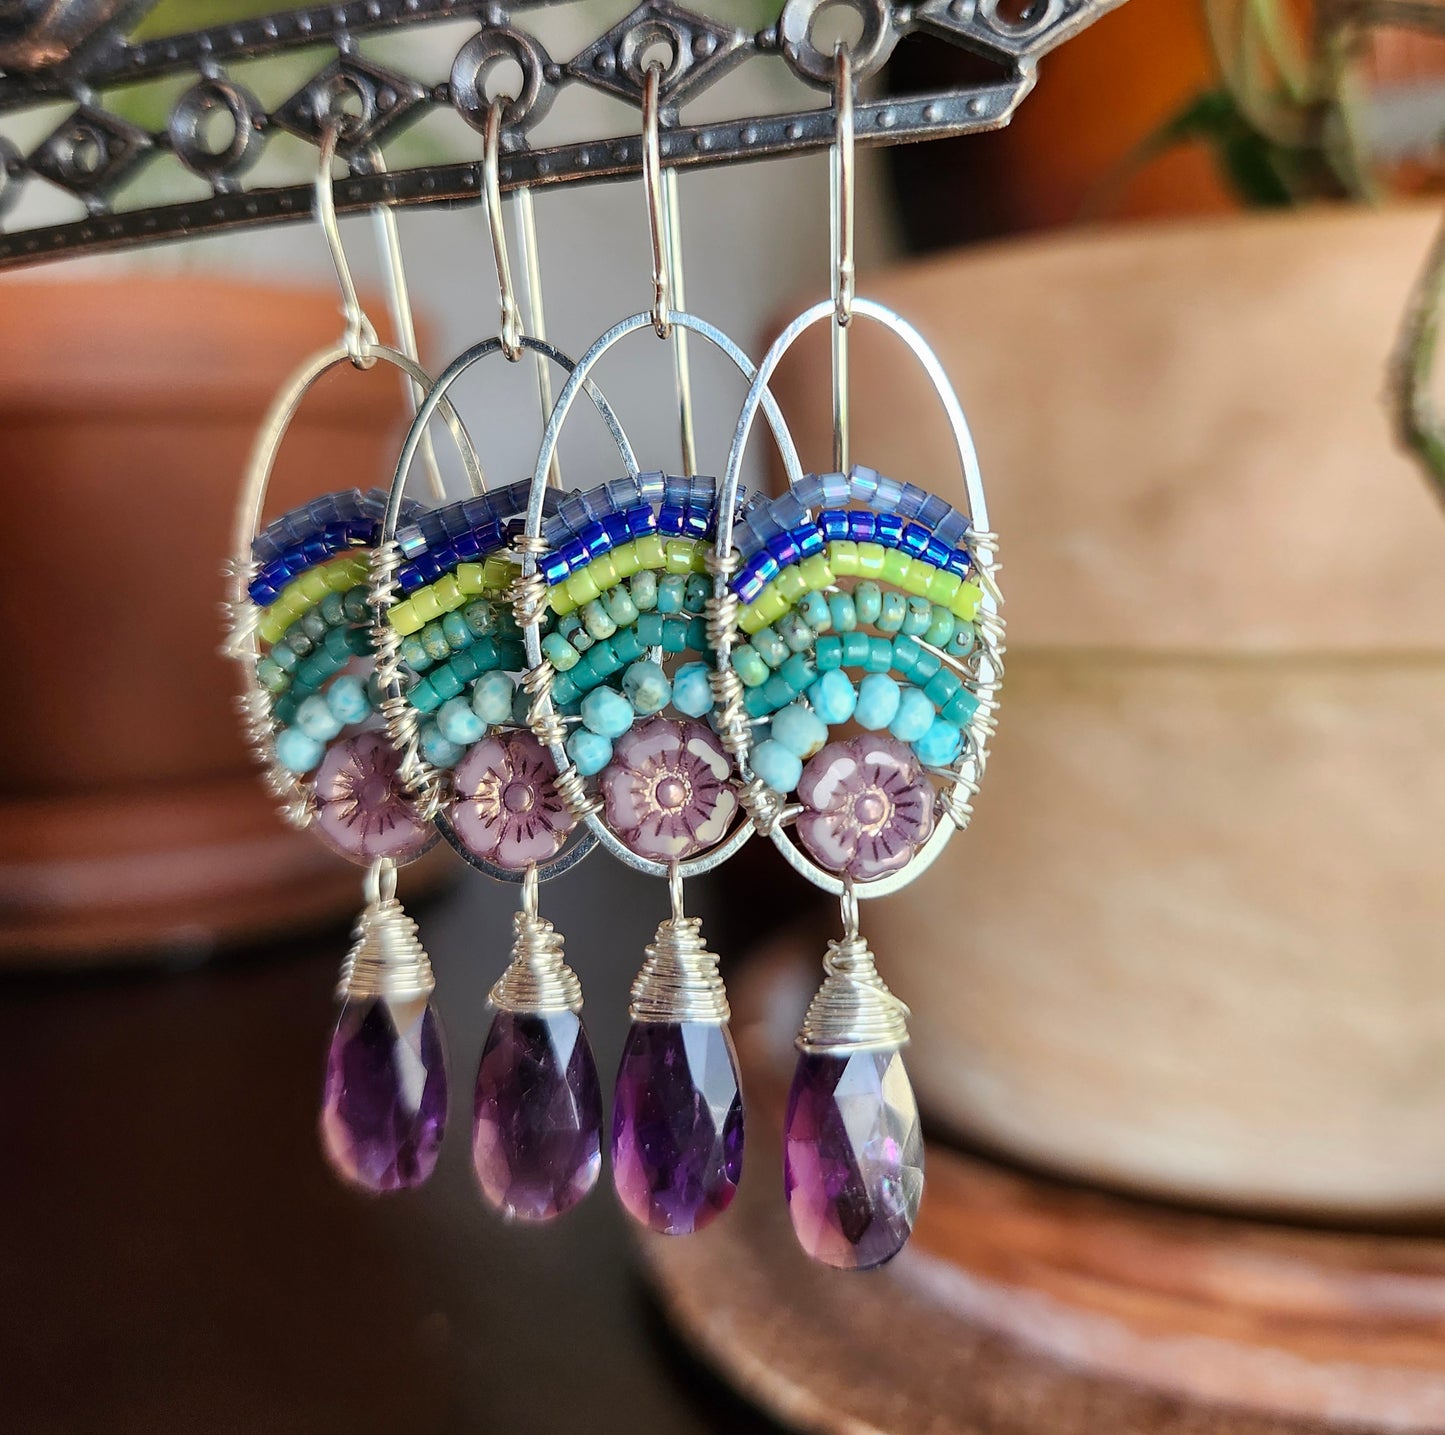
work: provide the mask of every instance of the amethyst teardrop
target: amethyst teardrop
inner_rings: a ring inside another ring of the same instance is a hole
[[[613,1179],[622,1205],[636,1220],[663,1234],[687,1234],[704,1228],[731,1203],[742,1171],[743,1114],[735,1051],[725,1024],[699,1022],[636,1022],[631,1028],[618,1074],[612,1126]]]
[[[899,1252],[911,1233],[922,1197],[923,1149],[917,1105],[898,1048],[884,1048],[838,1055],[806,1052],[800,1055],[789,1097],[785,1125],[785,1190],[795,1234],[810,1257],[845,1270],[880,1266]]]
[[[474,1165],[485,1198],[508,1219],[548,1221],[570,1209],[594,1187],[600,1173],[602,1112],[599,1078],[590,1044],[580,1018],[570,1011],[541,1015],[501,1010],[495,1016],[483,1050],[476,1087],[473,1144]]]
[[[447,1084],[444,1047],[437,1017],[425,997],[396,1002],[374,997],[345,1003],[329,1048],[320,1125],[323,1147],[331,1166],[347,1182],[376,1194],[419,1186],[435,1168],[445,1124]]]

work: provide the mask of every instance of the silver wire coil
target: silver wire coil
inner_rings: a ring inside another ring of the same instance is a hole
[[[520,1014],[543,1015],[564,1012],[580,1013],[583,1004],[580,980],[564,960],[564,940],[549,921],[525,907],[514,915],[514,939],[511,962],[490,991],[490,1001],[497,1009]]]
[[[425,999],[436,989],[430,961],[420,942],[416,923],[407,915],[393,894],[369,902],[358,920],[336,992],[339,1001],[377,999],[401,1001]]]
[[[795,1043],[801,1051],[816,1053],[845,1053],[874,1048],[895,1048],[907,1043],[908,1007],[890,991],[876,970],[874,954],[862,937],[855,932],[830,942],[823,963],[825,975],[807,1010]]]
[[[631,988],[630,1015],[634,1022],[672,1023],[695,1022],[719,1025],[729,1021],[730,1011],[724,984],[718,970],[719,957],[708,949],[701,935],[701,921],[694,917],[673,917],[662,922],[645,954],[645,961]]]

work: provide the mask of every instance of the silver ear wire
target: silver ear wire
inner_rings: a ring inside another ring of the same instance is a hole
[[[830,221],[831,286],[835,321],[831,327],[833,397],[834,469],[845,474],[850,468],[849,414],[849,361],[848,338],[855,292],[854,238],[855,234],[855,136],[852,71],[849,50],[841,41],[836,49],[834,90],[835,140],[830,152]]]

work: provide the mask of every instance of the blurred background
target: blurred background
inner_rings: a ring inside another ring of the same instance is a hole
[[[1010,658],[999,739],[974,826],[917,885],[865,913],[882,972],[914,1009],[909,1061],[929,1135],[929,1190],[913,1245],[882,1274],[857,1279],[809,1267],[788,1231],[775,1144],[794,1031],[837,916],[757,844],[690,897],[728,974],[751,1114],[742,1197],[723,1222],[682,1243],[632,1232],[605,1188],[553,1228],[504,1227],[483,1208],[457,1131],[425,1189],[368,1203],[334,1183],[314,1129],[335,976],[360,899],[356,870],[279,821],[245,754],[218,645],[231,506],[256,423],[288,371],[339,333],[334,282],[320,231],[307,224],[34,268],[0,289],[0,441],[11,478],[3,609],[11,659],[0,847],[0,1198],[2,1426],[17,1431],[866,1431],[1033,1435],[1445,1430],[1445,759],[1445,520],[1431,369],[1445,91],[1445,6],[1400,1],[1130,0],[1040,61],[1037,87],[1004,131],[859,154],[859,291],[898,308],[938,349],[973,423],[1003,554]],[[829,284],[827,165],[820,155],[697,171],[680,177],[688,304],[754,353]],[[651,298],[647,213],[638,181],[537,194],[549,337],[572,354]],[[468,1091],[516,898],[439,852],[404,884],[437,973],[455,1092]],[[605,1084],[621,1051],[629,982],[667,902],[657,886],[596,856],[545,890],[544,911],[567,937]],[[333,488],[388,483],[407,413],[395,375],[337,373],[307,401],[278,464],[272,512]],[[483,211],[403,211],[400,232],[429,368],[497,329],[496,283]],[[942,413],[887,339],[861,330],[854,348],[854,458],[959,500]],[[500,364],[474,373],[458,404],[492,476],[530,474],[541,425],[531,367]],[[601,375],[645,468],[677,466],[671,347],[644,333]],[[830,462],[827,336],[787,361],[775,387],[808,466]],[[904,40],[872,88],[897,95],[987,77],[991,62],[936,41]],[[701,468],[720,467],[745,386],[724,360],[692,347]],[[756,60],[684,114],[773,114],[816,101],[783,66]],[[363,41],[364,55],[442,80],[473,19]],[[478,157],[481,138],[445,108],[387,145],[391,167]],[[576,0],[525,17],[554,57],[577,53],[631,6]],[[635,107],[574,85],[538,141],[634,131]],[[265,12],[225,0],[164,0],[138,22],[156,36]],[[579,413],[560,448],[568,485],[613,477],[602,427]],[[269,107],[303,84],[317,62],[296,54],[234,68]],[[80,219],[84,206],[57,186],[27,185],[6,228]],[[256,184],[308,182],[316,149],[285,134],[267,143]],[[186,81],[131,88],[114,101],[133,125],[158,128]],[[385,311],[371,227],[341,225],[372,313]],[[28,154],[71,101],[0,118],[4,139]],[[765,0],[710,0],[705,13],[750,30],[777,19]],[[127,203],[186,200],[141,166]],[[753,443],[746,482],[775,481],[763,441]]]

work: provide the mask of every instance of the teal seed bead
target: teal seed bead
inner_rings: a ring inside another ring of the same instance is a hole
[[[453,612],[446,615],[442,621],[443,633],[452,651],[459,651],[471,645],[473,636],[461,612]]]
[[[484,599],[475,599],[466,605],[461,611],[462,618],[470,632],[476,637],[487,636],[497,628],[497,618],[492,604]]]
[[[300,657],[307,656],[315,650],[316,644],[314,640],[298,629],[294,628],[286,633],[280,641],[280,645],[288,649]]]
[[[688,638],[688,622],[680,617],[672,617],[665,621],[662,644],[665,653],[675,655],[686,651],[689,645]]]
[[[637,715],[647,716],[660,711],[673,699],[673,687],[660,665],[649,660],[635,661],[624,672],[621,682],[622,691]]]
[[[936,716],[934,705],[920,688],[905,685],[902,689],[896,713],[888,726],[889,732],[902,742],[912,743],[923,737],[932,725]]]
[[[927,631],[932,619],[932,605],[927,598],[914,595],[907,597],[905,604],[906,609],[900,632],[912,636],[921,636]]]
[[[980,705],[980,699],[973,693],[964,687],[953,697],[942,710],[940,716],[952,725],[962,728],[972,721]]]
[[[798,604],[796,610],[804,621],[815,634],[820,634],[828,630],[832,625],[832,615],[826,595],[820,591],[813,590],[807,593]]]
[[[417,634],[412,634],[402,640],[399,650],[401,661],[415,671],[422,672],[431,667],[433,662]]]
[[[925,685],[924,690],[931,701],[941,710],[958,693],[962,686],[962,681],[954,672],[945,668],[933,676]]]
[[[494,670],[479,677],[472,690],[471,703],[474,714],[485,724],[494,725],[505,723],[510,719],[513,705],[515,684],[511,676],[506,672]]]
[[[923,651],[914,638],[905,635],[901,635],[893,641],[893,669],[906,679],[914,678],[916,664]]]
[[[317,694],[307,698],[299,705],[296,715],[296,726],[308,736],[325,744],[340,733],[343,723],[332,711],[324,697]]]
[[[663,614],[676,614],[681,612],[683,608],[686,588],[686,577],[678,574],[667,574],[658,581],[656,611]]]
[[[847,667],[855,667],[862,666],[866,663],[869,651],[870,639],[867,634],[857,631],[846,634],[842,639],[842,666]]]
[[[754,634],[751,640],[752,645],[762,658],[769,668],[776,670],[786,661],[790,650],[772,627],[764,627]]]
[[[616,631],[618,626],[600,599],[594,599],[583,606],[580,611],[585,628],[592,638],[599,641],[611,637]]]
[[[320,762],[325,750],[323,742],[307,734],[299,728],[286,728],[277,735],[274,749],[276,758],[280,765],[293,773],[302,774],[308,772]]]
[[[574,610],[561,617],[558,621],[555,630],[576,644],[576,637],[583,628],[579,614]]]
[[[603,598],[607,611],[618,629],[629,627],[636,622],[639,612],[625,584],[619,583],[607,592]]]
[[[802,759],[774,738],[756,745],[751,756],[751,765],[756,775],[770,788],[777,792],[787,794],[796,788],[802,776]]]
[[[925,767],[946,767],[955,760],[962,747],[962,735],[959,729],[941,717],[937,717],[924,735],[912,744],[915,753]]]
[[[756,720],[762,718],[772,711],[775,704],[770,703],[768,696],[768,687],[772,679],[762,686],[746,690],[743,698],[745,710],[749,717]]]
[[[350,724],[362,721],[370,714],[372,706],[368,698],[365,684],[360,678],[353,675],[343,675],[335,680],[327,691],[326,700],[333,715],[343,724]]]
[[[906,596],[895,590],[889,590],[881,594],[880,609],[875,625],[881,633],[898,633],[902,628],[907,611]]]
[[[312,607],[298,621],[298,628],[317,642],[324,640],[328,625],[319,607]]]
[[[760,686],[767,680],[770,670],[759,653],[751,644],[747,642],[732,652],[732,666],[746,688],[755,688]]]
[[[364,585],[348,589],[343,595],[343,610],[346,620],[352,622],[371,622],[373,615],[368,599],[368,590]]]
[[[529,726],[529,718],[533,699],[531,694],[527,693],[522,687],[518,685],[513,703],[512,714],[512,721],[515,726],[524,728]]]
[[[278,693],[285,690],[289,683],[289,679],[285,671],[270,656],[261,658],[257,663],[255,670],[257,679],[269,692]]]
[[[649,612],[641,615],[636,626],[637,631],[644,645],[649,648],[661,646],[666,620],[658,612]]]
[[[625,664],[640,659],[645,655],[646,650],[635,625],[620,630],[610,641],[617,657]]]
[[[807,695],[814,711],[822,722],[832,726],[848,721],[853,716],[859,696],[852,682],[841,670],[823,671],[808,690]]]
[[[433,688],[443,701],[459,695],[463,687],[462,678],[449,666],[441,666],[431,675],[429,680]]]
[[[795,689],[781,674],[775,673],[767,679],[761,688],[754,690],[760,697],[760,712],[769,713],[786,705],[799,695],[800,690]]]
[[[844,651],[844,640],[835,635],[828,635],[819,639],[815,647],[814,659],[819,672],[828,672],[841,668]]]
[[[582,699],[580,714],[584,726],[593,732],[610,739],[615,739],[629,730],[633,723],[635,714],[630,702],[621,694],[610,688],[600,686]]]
[[[573,729],[565,743],[566,751],[580,774],[586,778],[603,770],[611,760],[613,748],[611,740],[584,727]]]
[[[344,596],[341,592],[331,591],[326,594],[320,605],[322,615],[328,625],[332,627],[338,626],[346,621]]]
[[[557,672],[565,672],[575,666],[580,659],[580,655],[572,644],[558,632],[548,633],[542,640],[541,645],[544,655]]]
[[[287,643],[283,642],[273,645],[268,655],[272,662],[284,671],[289,673],[295,670],[300,660],[296,650]]]
[[[967,656],[972,651],[976,643],[976,631],[973,624],[961,619],[957,625],[957,629],[948,645],[948,650],[952,655],[961,656]]]
[[[852,594],[855,607],[857,623],[861,626],[875,624],[880,614],[882,599],[882,591],[879,585],[870,579],[856,584]]]
[[[684,596],[684,610],[695,615],[701,615],[705,610],[708,599],[712,596],[713,585],[710,579],[701,574],[691,574],[686,577]]]
[[[589,652],[588,657],[591,669],[600,679],[606,679],[622,669],[623,661],[608,638],[597,641]]]
[[[770,742],[779,743],[800,759],[807,759],[820,750],[828,739],[828,726],[813,710],[801,703],[793,703],[776,712],[772,721]]]
[[[933,604],[931,608],[930,624],[922,636],[924,641],[935,647],[942,649],[947,648],[957,629],[958,620],[951,610],[940,604]]]
[[[639,612],[648,612],[655,608],[657,601],[657,576],[653,570],[643,569],[633,575],[630,585],[632,601]]]
[[[795,607],[785,613],[776,626],[777,633],[792,654],[804,652],[813,646],[814,632]]]
[[[790,657],[779,671],[778,676],[786,681],[795,696],[801,696],[817,677],[817,667],[809,655],[799,653]]]
[[[838,633],[850,632],[857,627],[858,620],[853,597],[848,593],[840,591],[829,596],[827,600],[832,625]]]
[[[486,733],[486,724],[478,717],[465,697],[459,696],[449,700],[439,709],[436,718],[438,728],[443,738],[452,743],[467,746],[479,740]]]
[[[901,699],[900,685],[885,673],[874,673],[864,676],[859,685],[858,700],[854,715],[857,722],[866,729],[880,730],[888,727],[896,715]]]
[[[706,652],[709,646],[706,620],[700,617],[694,617],[687,624],[687,649],[698,652]]]
[[[426,625],[421,632],[421,639],[428,656],[436,663],[449,658],[452,650],[440,622],[433,622]]]
[[[423,713],[434,712],[442,700],[433,687],[429,679],[424,678],[415,684],[407,694],[408,700],[417,710]]]
[[[870,637],[868,655],[864,665],[866,671],[872,674],[886,674],[893,665],[893,646],[886,637]]]
[[[560,674],[555,678],[552,689],[552,695],[554,703],[558,708],[565,708],[578,698],[580,690],[578,684],[574,681],[575,669],[574,673]]]
[[[702,662],[692,662],[678,668],[672,682],[672,705],[679,713],[692,718],[701,718],[713,710],[714,698],[708,665]]]
[[[434,767],[448,769],[460,761],[464,751],[462,747],[446,739],[434,721],[428,721],[420,726],[418,731],[419,747],[423,758]]]

